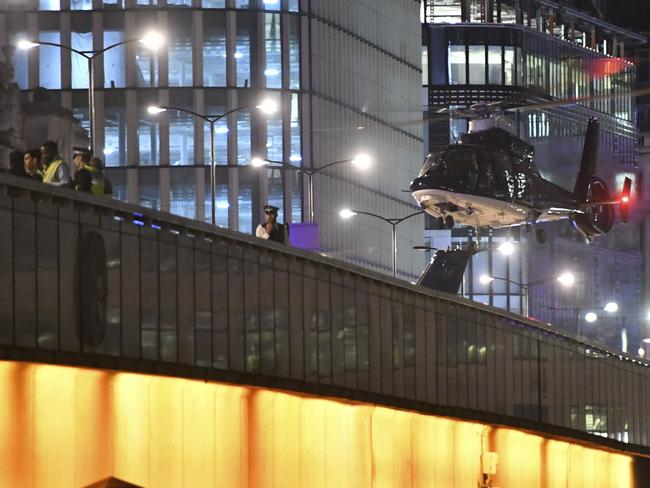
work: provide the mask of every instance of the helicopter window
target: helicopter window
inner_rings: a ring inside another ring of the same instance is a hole
[[[512,163],[509,155],[495,150],[492,154],[494,177],[494,184],[495,194],[497,197],[502,196],[506,196],[508,193],[508,182],[510,181],[512,173]]]
[[[445,151],[437,151],[439,152],[432,153],[428,155],[421,170],[420,169],[419,177],[423,176],[427,173],[432,170],[436,170],[440,172],[443,172],[445,168],[445,165],[443,157]]]
[[[480,190],[489,190],[494,185],[494,176],[492,162],[489,154],[487,151],[479,150],[477,151],[478,173],[477,188]]]
[[[479,152],[476,148],[459,146],[453,146],[447,150],[444,156],[448,175],[470,190],[475,188],[478,175],[478,160],[477,153]]]

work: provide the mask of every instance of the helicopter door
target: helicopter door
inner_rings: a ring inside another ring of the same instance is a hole
[[[494,187],[493,191],[496,198],[508,198],[512,196],[514,188],[513,187],[513,178],[512,163],[509,155],[498,151],[492,152]]]

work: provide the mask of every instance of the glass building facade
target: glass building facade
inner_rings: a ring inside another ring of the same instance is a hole
[[[279,207],[281,221],[302,221],[302,186],[299,172],[274,169],[253,169],[249,165],[252,156],[290,162],[296,167],[302,165],[301,21],[299,0],[44,0],[18,1],[6,0],[0,11],[0,32],[11,45],[24,38],[63,44],[82,51],[98,50],[125,40],[138,39],[154,29],[165,36],[165,46],[153,53],[137,41],[109,50],[95,59],[97,155],[103,155],[117,198],[194,219],[211,221],[210,166],[210,125],[183,112],[172,110],[153,116],[146,111],[149,104],[176,107],[214,116],[241,107],[249,107],[219,121],[215,128],[217,224],[250,233],[260,220],[259,209],[268,202]],[[84,57],[49,45],[15,53],[15,78],[21,88],[28,92],[40,87],[47,88],[54,102],[72,110],[84,128],[89,129],[87,92],[89,71]],[[255,108],[264,99],[273,99],[281,109],[274,115],[268,117]]]

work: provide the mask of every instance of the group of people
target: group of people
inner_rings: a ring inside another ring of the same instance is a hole
[[[57,143],[53,141],[47,141],[38,149],[30,149],[25,152],[17,151],[10,152],[10,164],[7,173],[32,179],[48,184],[70,188],[97,195],[112,195],[112,188],[110,182],[104,173],[102,160],[98,157],[93,157],[92,153],[86,148],[74,148],[73,161],[75,169],[74,176],[67,163],[60,157]]]

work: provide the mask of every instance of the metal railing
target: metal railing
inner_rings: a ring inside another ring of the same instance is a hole
[[[208,225],[110,200],[0,174],[0,357],[95,366],[258,384],[386,404],[428,412],[524,427],[638,452],[648,452],[650,418],[650,371],[646,364],[554,330],[548,326],[453,296],[430,291],[337,261]]]

